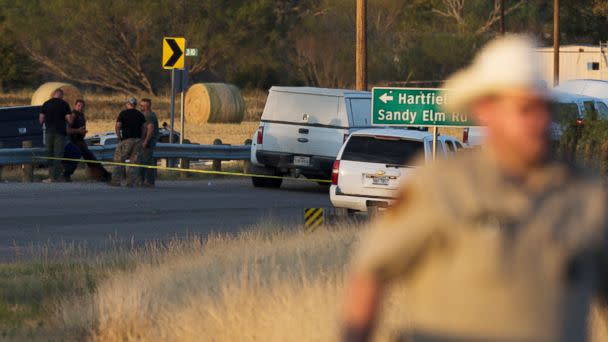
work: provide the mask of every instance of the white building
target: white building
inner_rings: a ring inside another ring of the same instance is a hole
[[[608,64],[607,53],[608,47],[605,45],[600,46],[578,45],[567,45],[560,47],[560,60],[559,67],[560,83],[563,82],[576,79],[584,79],[603,80],[608,81]],[[553,87],[553,65],[554,59],[552,46],[545,48],[540,48],[537,50],[540,56],[543,74],[548,86]]]

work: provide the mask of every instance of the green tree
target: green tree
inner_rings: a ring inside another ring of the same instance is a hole
[[[14,34],[5,19],[5,14],[3,10],[4,1],[0,1],[0,92],[6,90],[11,90],[26,86],[37,76],[35,65],[28,57],[25,53],[23,53],[14,38]]]

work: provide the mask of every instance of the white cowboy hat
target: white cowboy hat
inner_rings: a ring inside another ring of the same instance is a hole
[[[472,102],[486,96],[498,94],[515,88],[520,89],[524,88],[534,92],[543,97],[549,96],[545,82],[542,77],[540,69],[540,61],[536,54],[536,44],[530,37],[521,35],[509,35],[495,39],[490,42],[479,52],[471,65],[453,75],[445,82],[444,88],[450,92],[446,96],[448,100],[444,108],[449,111],[466,111]]]

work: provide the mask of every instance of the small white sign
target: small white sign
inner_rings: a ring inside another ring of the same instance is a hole
[[[294,156],[293,163],[294,165],[299,166],[309,166],[310,164],[310,157],[300,156]]]

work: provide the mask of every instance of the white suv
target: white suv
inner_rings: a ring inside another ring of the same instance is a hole
[[[394,200],[397,195],[399,187],[405,177],[413,173],[418,165],[413,164],[423,154],[426,162],[432,161],[432,133],[413,130],[383,128],[385,129],[368,129],[357,131],[350,136],[340,151],[333,167],[332,176],[332,185],[330,191],[330,198],[333,206],[353,212],[388,207]],[[438,158],[451,156],[463,147],[460,141],[450,136],[438,136],[437,153]]]

